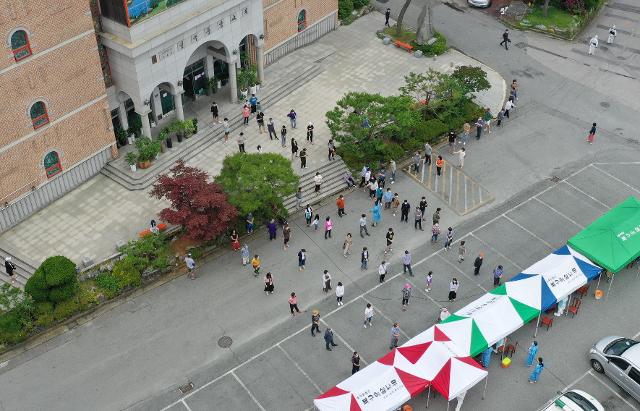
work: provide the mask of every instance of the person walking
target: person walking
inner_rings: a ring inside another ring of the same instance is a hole
[[[501,127],[501,124],[504,118],[505,111],[504,108],[498,112],[496,124],[497,127]]]
[[[320,314],[319,310],[315,309],[312,311],[311,322],[312,320],[311,329],[311,334],[314,338],[315,336],[315,332],[321,333],[321,331],[319,327],[320,315]]]
[[[460,169],[462,169],[464,165],[464,160],[466,156],[466,149],[463,147],[461,147],[460,150],[454,151],[453,154],[458,154],[459,166]]]
[[[369,254],[367,247],[363,247],[361,254],[361,270],[367,270],[368,266]]]
[[[306,147],[305,149],[304,147],[301,151],[299,156],[300,158],[301,169],[306,169],[307,151]]]
[[[425,292],[427,292],[427,293],[431,291],[433,278],[433,272],[431,271],[429,271],[426,276],[425,282],[426,280],[426,285]]]
[[[432,233],[431,242],[437,242],[438,236],[440,233],[440,228],[438,223],[436,223],[432,225],[432,230],[431,228]]]
[[[422,210],[418,207],[415,208],[414,219],[414,229],[418,229],[418,228],[422,231],[424,231],[422,227],[423,214]]]
[[[411,296],[411,288],[412,288],[411,284],[407,283],[406,283],[402,289],[401,291],[402,295],[402,311],[406,311],[406,308],[409,303],[409,300]]]
[[[359,233],[362,239],[363,238],[364,238],[363,232],[364,233],[368,236],[370,235],[368,232],[367,225],[366,214],[361,214],[361,216],[359,220]]]
[[[463,131],[461,139],[462,146],[464,147],[468,141],[469,139],[471,127],[469,123],[464,123],[463,127]]]
[[[320,193],[321,185],[323,181],[323,178],[320,172],[316,172],[315,176],[314,177],[314,191],[318,196]]]
[[[387,8],[385,12],[385,25],[386,27],[390,27],[389,21],[391,12],[390,8]]]
[[[274,290],[274,281],[271,272],[267,272],[264,279],[265,286],[264,290],[266,295],[268,295],[273,294]]]
[[[508,43],[512,42],[511,41],[509,38],[509,30],[507,29],[506,28],[502,35],[502,41],[500,42],[500,46],[504,45],[505,49],[508,50]]]
[[[331,328],[327,327],[324,334],[324,338],[326,347],[326,350],[331,351],[331,347],[334,347],[339,345],[335,344],[333,338],[334,334]]]
[[[341,193],[336,201],[336,203],[338,211],[338,215],[341,219],[343,215],[346,215],[345,210],[345,199],[343,195]]]
[[[453,235],[454,235],[452,227],[448,227],[446,235],[445,243],[444,244],[444,248],[446,251],[450,250],[452,245],[453,239]]]
[[[284,124],[281,128],[280,135],[281,133],[280,143],[281,141],[281,147],[284,148],[286,147],[286,140],[287,130],[285,125]]]
[[[335,155],[336,151],[335,145],[332,139],[329,139],[328,144],[327,142],[328,155],[328,159],[329,161],[333,161],[335,159]]]
[[[351,359],[352,369],[352,375],[359,371],[360,369],[360,357],[358,353],[359,352],[354,351]]]
[[[384,250],[385,254],[389,253],[393,251],[392,247],[394,239],[395,234],[393,230],[394,229],[390,227],[387,232],[385,236],[386,240],[386,246]]]
[[[432,224],[435,224],[440,222],[440,215],[441,209],[439,206],[435,211],[432,217]]]
[[[475,123],[474,125],[476,126],[476,140],[479,140],[481,137],[484,126],[484,122],[483,122],[482,118],[479,117]]]
[[[383,189],[380,184],[379,182],[375,194],[375,198],[377,203],[380,204],[382,203],[383,193]]]
[[[250,112],[250,108],[246,103],[243,107],[242,111],[243,123],[244,126],[248,126],[249,122]]]
[[[242,265],[245,266],[249,263],[250,259],[250,253],[249,249],[248,244],[245,243],[242,247],[241,250]]]
[[[319,222],[320,217],[319,214],[316,214],[313,220],[312,224],[314,227],[314,231],[316,231],[318,230]]]
[[[380,189],[384,189],[386,184],[386,170],[383,165],[378,174],[378,185]]]
[[[187,268],[188,274],[188,275],[191,280],[194,280],[196,277],[195,272],[196,264],[193,258],[191,253],[188,253],[184,260]],[[5,259],[5,270],[7,267],[7,262]],[[12,284],[13,282],[13,276],[12,278]],[[13,275],[13,271],[11,271],[12,273]]]
[[[403,272],[405,275],[408,270],[410,276],[413,277],[414,275],[412,269],[411,262],[412,264],[412,257],[409,251],[407,250],[406,249],[402,257],[403,268]]]
[[[367,326],[373,326],[372,321],[372,319],[374,315],[374,310],[371,304],[367,302],[366,307],[364,313],[364,321],[363,328],[367,328]]]
[[[607,44],[611,44],[613,43],[616,36],[617,36],[617,32],[616,25],[614,25],[609,29],[608,34]]]
[[[596,132],[596,128],[597,124],[595,123],[593,123],[588,135],[587,140],[587,141],[589,144],[593,144],[595,137]]]
[[[543,358],[542,357],[538,357],[538,362],[533,371],[530,375],[529,378],[529,382],[531,383],[535,383],[539,380],[540,375],[544,368]]]
[[[7,256],[6,258],[5,256],[5,270],[11,281],[11,284],[14,285],[16,283],[14,271],[18,268],[17,267],[12,261],[11,257]]]
[[[343,243],[343,255],[346,259],[350,253],[350,249],[353,243],[352,234],[348,232]]]
[[[501,279],[503,275],[503,267],[502,265],[498,265],[493,271],[493,283],[494,287],[497,287],[501,285]]]
[[[388,266],[388,262],[387,264],[386,261],[383,260],[379,266],[378,269],[379,279],[379,283],[383,283],[385,281],[385,277],[387,273]]]
[[[342,283],[343,282],[338,282],[335,292],[336,294],[337,305],[340,306],[344,305],[342,301],[343,300],[344,292],[344,287]]]
[[[509,98],[505,104],[504,107],[504,117],[509,118],[510,118],[510,111],[512,108],[516,108],[515,103],[514,105],[512,97],[509,97]]]
[[[245,140],[244,133],[242,132],[240,132],[237,138],[237,143],[239,148],[239,152],[242,153],[246,153],[245,148]]]
[[[437,176],[441,176],[442,170],[444,166],[444,161],[441,155],[438,155],[436,162],[436,172]]]
[[[598,41],[598,36],[597,34],[592,37],[589,42],[588,55],[593,55],[596,48],[598,48],[599,40]]]
[[[269,239],[270,241],[276,239],[277,233],[277,225],[275,221],[275,219],[271,219],[267,226],[268,231],[269,235]]]
[[[215,124],[219,124],[219,111],[217,103],[214,101],[211,106],[210,110],[212,115],[213,123]]]
[[[305,208],[305,218],[307,227],[309,227],[311,224],[313,216],[313,208],[309,205],[311,204],[307,204]]]
[[[459,264],[460,263],[463,261],[464,261],[464,257],[466,253],[466,241],[462,240],[459,245],[458,260]]]
[[[251,259],[251,264],[254,270],[254,277],[256,277],[260,274],[259,273],[261,266],[261,261],[259,255],[255,254],[252,260]]]
[[[391,184],[395,184],[395,180],[397,168],[396,162],[392,159],[389,162],[389,169],[391,173]]]
[[[295,138],[291,138],[291,143],[290,141],[291,147],[291,153],[292,159],[298,155],[298,144]]]
[[[298,189],[295,194],[296,204],[296,209],[300,208],[302,204],[303,197],[302,188],[300,187],[298,187]]]
[[[419,207],[422,214],[422,221],[426,220],[425,219],[425,214],[427,206],[428,208],[428,203],[425,196],[422,196],[420,201],[419,203]]]
[[[306,129],[307,130],[306,134],[306,138],[309,143],[312,144],[313,144],[313,138],[314,126],[312,122],[309,122]]]
[[[474,261],[473,265],[474,267],[474,274],[475,276],[479,275],[479,272],[483,262],[484,254],[483,252],[480,252]]]
[[[259,112],[258,112],[256,116],[256,120],[258,125],[259,130],[259,134],[263,134],[265,131],[264,117],[264,113],[261,111]]]
[[[291,233],[291,228],[288,223],[289,222],[285,222],[283,228],[283,249],[284,251],[288,250]]]
[[[452,129],[450,129],[448,135],[448,145],[450,154],[453,153],[454,149],[455,149],[456,141],[457,137],[455,131]]]
[[[433,150],[431,146],[427,141],[424,146],[425,158],[425,165],[429,165],[430,166],[432,162],[432,154]]]
[[[299,271],[303,271],[305,269],[306,261],[306,249],[302,248],[298,253],[298,261]]]
[[[391,205],[393,198],[393,192],[391,192],[390,188],[387,188],[387,189],[383,196],[384,208],[385,209],[391,209]]]
[[[231,130],[228,118],[225,117],[223,120],[224,139],[224,143],[227,143],[229,135],[231,131]]]
[[[332,289],[331,284],[331,276],[328,270],[324,270],[323,275],[323,290],[325,293],[329,293],[327,292]]]
[[[410,209],[410,205],[408,201],[408,200],[405,199],[402,204],[401,207],[401,221],[408,222],[408,216]]]
[[[371,198],[375,198],[376,191],[378,188],[378,184],[377,180],[373,177],[370,177],[369,184],[368,182],[367,187],[369,190],[369,197]]]
[[[454,302],[457,296],[457,292],[459,287],[458,279],[454,277],[450,283],[449,288],[449,292],[448,296],[449,302]]]
[[[397,213],[397,211],[400,205],[400,202],[398,193],[394,193],[394,196],[392,202],[392,215],[395,217]]]
[[[297,297],[295,293],[296,292],[292,292],[288,300],[292,317],[294,317],[296,312],[300,314],[300,311],[297,304]]]
[[[257,112],[258,99],[257,98],[255,94],[252,94],[250,98],[249,97],[249,101],[251,112],[251,114],[253,114]]]
[[[295,109],[291,109],[289,113],[287,115],[290,121],[291,127],[295,129],[296,127],[297,117],[297,113],[293,110]]]
[[[486,107],[484,111],[483,118],[484,125],[485,127],[485,131],[489,134],[491,134],[491,121],[493,118],[493,116],[491,112],[489,107]]]
[[[538,343],[537,341],[533,341],[531,345],[528,350],[528,355],[525,364],[528,368],[532,366],[536,356],[539,348]]]
[[[269,122],[267,124],[267,129],[269,133],[269,137],[271,141],[272,140],[275,138],[277,140],[279,139],[277,135],[275,124],[273,118],[269,118]]]
[[[391,336],[389,349],[391,350],[394,348],[398,347],[398,343],[400,334],[399,323],[395,322],[392,327],[391,330]]]
[[[327,216],[325,220],[324,227],[325,230],[324,235],[325,240],[329,238],[331,238],[331,233],[333,226],[330,216]]]
[[[230,240],[231,246],[233,251],[238,251],[241,247],[239,240],[239,235],[235,229],[233,229],[230,235]]]
[[[370,210],[372,214],[372,226],[375,227],[381,222],[381,214],[382,216],[380,202],[376,201],[373,206]]]
[[[512,96],[515,99],[513,100],[517,100],[518,98],[518,94],[517,96],[518,90],[518,83],[517,79],[513,79],[511,84],[510,97]]]

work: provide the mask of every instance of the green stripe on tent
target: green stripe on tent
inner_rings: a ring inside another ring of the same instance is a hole
[[[451,314],[448,318],[441,322],[444,323],[448,323],[463,320],[468,318],[466,317],[460,316],[453,314]]]
[[[510,297],[509,299],[518,314],[521,318],[525,324],[531,320],[537,317],[540,313],[540,311],[532,307],[522,303]]]
[[[489,291],[490,294],[499,295],[507,295],[507,292],[505,284],[504,284]]]
[[[484,351],[488,347],[488,343],[474,320],[472,320],[471,340],[471,344],[470,351],[471,356],[475,356]]]

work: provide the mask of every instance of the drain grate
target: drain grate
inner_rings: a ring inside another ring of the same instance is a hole
[[[551,182],[556,183],[558,183],[562,180],[557,176],[551,176],[550,179]]]
[[[610,103],[603,101],[604,102],[600,102],[600,105],[604,108],[608,108],[610,107]]]
[[[194,386],[192,382],[188,382],[188,383],[179,387],[179,389],[182,394],[186,394],[193,390]]]
[[[222,336],[218,341],[218,345],[222,348],[228,348],[232,345],[233,341],[231,337],[227,336]]]

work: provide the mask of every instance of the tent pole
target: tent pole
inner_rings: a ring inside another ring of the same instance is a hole
[[[486,399],[485,398],[486,390],[487,390],[488,378],[488,373],[487,376],[485,378],[485,383],[483,392],[482,396],[482,400]]]
[[[608,289],[607,294],[605,297],[605,299],[608,299],[612,285],[613,282],[615,278],[615,273],[612,273],[612,275],[611,280],[610,280]]]
[[[569,300],[567,301],[567,305],[565,306],[564,313],[563,311],[564,316],[567,316],[568,314],[568,307],[572,306],[571,305],[572,297],[573,294],[570,294],[569,296]]]
[[[430,385],[429,383],[427,397],[426,407],[427,409],[429,405],[430,395]]]
[[[637,280],[640,276],[640,262],[638,262],[637,273],[636,279],[637,277]]]
[[[450,401],[448,401],[447,404],[447,411],[449,411]]]
[[[533,338],[537,337],[537,333],[538,329],[541,316],[541,311],[537,319],[536,327],[535,330]]]
[[[596,289],[599,289],[599,287],[603,271],[602,273],[602,270],[598,276],[598,279],[596,287]]]

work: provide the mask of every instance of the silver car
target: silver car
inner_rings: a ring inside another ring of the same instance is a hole
[[[491,0],[467,0],[469,5],[475,7],[483,8],[487,8],[491,6]]]
[[[640,401],[640,343],[631,339],[614,336],[602,338],[590,350],[590,360],[592,368],[597,372],[604,373],[638,401]]]

